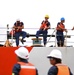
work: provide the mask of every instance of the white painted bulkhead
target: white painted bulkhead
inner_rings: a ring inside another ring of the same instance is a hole
[[[49,69],[52,65],[50,63],[48,58],[47,60],[47,56],[50,52],[51,51],[54,49],[58,49],[62,52],[63,58],[62,63],[68,65],[74,75],[74,48],[72,47],[35,47],[31,50],[30,55],[30,57],[29,62],[33,63],[36,67],[38,70],[39,75],[47,75]]]

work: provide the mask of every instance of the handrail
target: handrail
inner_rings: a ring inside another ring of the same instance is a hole
[[[38,28],[23,28],[26,29],[40,29]],[[1,27],[0,28],[1,29],[7,29],[7,27]],[[12,29],[12,27],[8,27],[10,29]],[[49,28],[52,29],[56,29],[54,28]],[[69,30],[73,30],[71,29],[66,29]]]
[[[9,25],[7,25],[7,27],[0,27],[0,29],[7,29],[7,34],[0,34],[0,35],[7,35],[7,38],[10,38],[11,39],[11,43],[13,43],[13,40],[16,37],[12,35],[9,35],[9,31],[10,31],[10,29],[12,29],[12,27],[9,27]],[[56,37],[57,35],[56,35],[56,29],[55,28],[52,28],[48,30],[55,30],[52,32],[52,34],[48,34],[47,37],[49,37],[48,41],[47,41],[47,43],[52,42],[50,41],[51,37],[55,37],[55,41],[54,42],[55,42],[55,46],[58,46],[56,44],[57,41],[56,41]],[[68,43],[67,38],[70,38],[71,36],[74,36],[74,35],[67,35],[67,33],[64,35],[66,39],[66,45],[67,45],[67,43]],[[36,37],[36,34],[30,34],[30,37]],[[23,31],[24,29],[39,29],[39,28],[24,28]],[[67,30],[72,30],[72,29],[67,29]],[[42,37],[42,35],[39,36]],[[11,38],[10,37],[11,37]],[[70,42],[69,42],[70,43]]]

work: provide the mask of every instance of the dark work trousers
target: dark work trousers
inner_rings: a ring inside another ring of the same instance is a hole
[[[36,38],[38,38],[40,34],[43,34],[43,40],[44,46],[47,42],[47,32],[48,34],[47,30],[38,30],[36,33]]]
[[[63,31],[57,31],[56,33],[57,45],[60,46],[60,45],[63,46],[64,44],[64,36]]]
[[[23,40],[26,36],[28,34],[24,31],[19,31],[21,32],[16,32],[15,35],[16,42],[16,46],[19,46],[19,37],[22,36]]]

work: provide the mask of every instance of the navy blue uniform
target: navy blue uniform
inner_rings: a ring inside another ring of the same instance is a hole
[[[58,71],[58,68],[55,66],[53,66],[49,69],[48,74],[49,75],[57,75]],[[69,68],[70,74],[71,75],[73,75],[70,70]]]
[[[23,29],[19,29],[17,32],[17,28],[15,28],[15,34],[16,42],[16,46],[20,45],[19,44],[19,38],[21,34],[22,38],[23,40],[27,35],[28,34],[24,31],[21,30]],[[20,23],[15,22],[14,25],[16,27],[20,27],[19,26],[21,27],[25,24],[22,22],[18,22]]]
[[[36,38],[38,38],[40,34],[43,34],[43,39],[44,45],[45,45],[47,41],[47,37],[48,29],[44,30],[43,29],[39,29],[36,33]],[[47,22],[46,26],[47,25],[48,28],[50,26],[50,22],[48,21],[44,21]],[[43,20],[41,24],[44,24],[42,23],[44,22]]]
[[[20,69],[21,69],[20,64],[15,64],[13,68],[12,74],[13,72],[14,74],[15,75],[19,75]],[[28,61],[24,59],[21,59],[21,62],[28,63]],[[38,70],[36,68],[36,75],[38,75]]]
[[[57,36],[56,35],[57,41],[58,46],[60,46],[60,43],[62,47],[64,44],[64,36],[62,28],[61,30],[57,30],[56,34]],[[60,21],[57,25],[57,28],[59,24],[60,26]],[[64,25],[64,24],[63,23],[63,25]]]

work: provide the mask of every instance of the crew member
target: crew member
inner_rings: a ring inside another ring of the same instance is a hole
[[[14,65],[12,73],[12,75],[38,75],[38,70],[36,68],[32,63],[28,62],[29,56],[29,52],[28,51],[25,47],[22,47],[18,48],[16,51],[15,49],[15,54],[16,54],[18,61],[17,59],[18,62]]]
[[[51,54],[47,55],[47,57],[49,60],[51,65],[52,65],[48,72],[48,75],[73,75],[71,72],[70,68],[66,65],[64,64],[62,64],[62,54],[60,50],[54,49],[49,53]]]
[[[48,15],[45,15],[45,20],[42,21],[40,28],[36,33],[36,35],[37,41],[40,34],[43,34],[43,38],[44,46],[46,45],[47,41],[47,36],[48,30],[50,27],[50,22],[48,21],[49,17]]]
[[[18,19],[14,24],[13,28],[15,29],[15,36],[16,42],[16,46],[19,46],[19,37],[22,36],[21,42],[22,42],[23,45],[25,41],[24,39],[26,36],[29,37],[29,35],[27,35],[27,32],[21,30],[24,29],[24,23],[22,22]]]
[[[57,30],[56,33],[57,43],[58,47],[63,47],[64,45],[64,34],[63,33],[64,31],[67,32],[67,29],[65,29],[65,24],[64,26],[65,18],[63,16],[60,20],[62,21],[58,23],[56,29]]]

